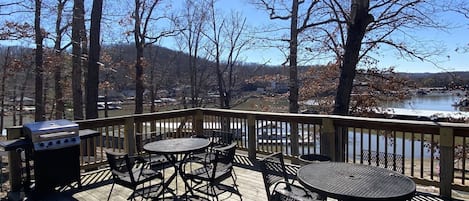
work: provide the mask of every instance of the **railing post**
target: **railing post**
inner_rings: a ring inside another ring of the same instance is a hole
[[[454,176],[454,136],[452,128],[445,127],[441,127],[440,130],[440,165],[439,163],[440,169],[440,195],[444,197],[451,198],[451,192],[452,184]]]
[[[194,119],[194,130],[196,135],[203,135],[203,123],[204,115],[202,111],[202,110],[198,109],[200,110],[196,110],[195,116]]]
[[[9,151],[8,155],[9,155],[8,159],[9,167],[9,179],[11,188],[11,192],[19,192],[21,189],[21,184],[21,157],[19,153],[15,151]],[[8,140],[12,140],[17,139],[21,137],[21,128],[16,127],[18,128],[7,128],[7,138]]]
[[[254,115],[247,115],[248,131],[248,157],[251,159],[256,159],[256,145],[257,147],[256,138],[256,130],[255,126],[256,122],[255,117]]]
[[[320,150],[321,154],[329,156],[334,161],[338,161],[338,158],[337,158],[335,146],[336,146],[335,141],[336,141],[335,137],[335,129],[333,120],[329,118],[323,118],[322,121],[322,127],[320,135]]]
[[[132,156],[135,154],[136,148],[135,132],[134,119],[133,117],[127,117],[126,119],[125,117],[124,134],[124,148],[125,152]]]

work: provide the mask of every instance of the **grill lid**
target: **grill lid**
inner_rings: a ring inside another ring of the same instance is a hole
[[[66,147],[78,145],[80,144],[80,140],[78,132],[79,128],[78,124],[75,123],[68,120],[52,120],[50,121],[36,122],[25,124],[23,129],[26,136],[33,144],[33,149],[37,151],[42,150],[47,150],[58,149]]]
[[[78,124],[75,123],[71,121],[64,119],[60,120],[56,120],[37,122],[30,123],[24,124],[24,127],[27,135],[36,135],[49,133],[53,133],[65,131],[71,131],[78,130]]]

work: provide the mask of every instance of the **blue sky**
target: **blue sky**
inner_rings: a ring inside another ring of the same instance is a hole
[[[469,53],[465,53],[463,49],[469,49],[469,19],[454,15],[445,17],[450,18],[452,29],[444,31],[418,31],[414,34],[423,40],[436,41],[440,43],[442,54],[432,59],[433,63],[429,62],[423,62],[419,60],[408,61],[399,55],[394,51],[384,48],[380,50],[379,54],[372,55],[374,58],[379,60],[378,67],[383,68],[395,66],[397,71],[402,72],[430,72],[453,71],[469,71],[469,63],[467,60]],[[274,24],[282,24],[288,28],[288,21],[270,20],[266,11],[256,9],[252,4],[248,4],[250,0],[218,0],[216,5],[226,13],[232,10],[242,13],[247,19],[247,24],[256,30],[260,30],[265,27],[270,27]],[[273,65],[279,65],[285,61],[285,55],[276,48],[263,48],[257,47],[246,51],[241,58],[246,62]],[[167,42],[160,43],[161,45],[177,50],[170,38]],[[175,7],[183,5],[183,0],[177,1],[167,1]],[[104,31],[102,37],[111,37],[104,40],[117,40],[115,38],[108,36],[108,32]],[[309,64],[324,64],[329,61],[321,60],[323,61],[313,61]],[[102,29],[112,28],[115,29],[117,25],[104,25]],[[20,42],[23,46],[25,43],[30,44],[30,42],[23,42]],[[9,43],[18,45],[18,41]],[[456,53],[456,49],[461,50]],[[124,42],[124,39],[118,39]],[[5,42],[0,43],[5,45]]]
[[[469,49],[469,19],[454,15],[449,16],[443,16],[450,19],[452,29],[445,31],[422,31],[416,32],[419,38],[430,41],[434,41],[441,44],[442,55],[432,58],[432,62],[423,62],[416,59],[410,60],[403,58],[395,52],[384,48],[379,55],[372,56],[379,61],[379,67],[383,68],[388,67],[395,66],[397,71],[402,72],[430,72],[453,71],[469,71],[469,63],[468,59],[469,53],[464,53],[463,48]],[[283,23],[277,20],[273,21],[268,18],[268,14],[264,11],[258,10],[252,5],[247,2],[250,0],[219,0],[217,4],[223,5],[222,9],[226,11],[232,10],[236,10],[243,13],[247,18],[248,23],[255,26],[261,26],[274,23]],[[246,54],[247,61],[262,63],[269,61],[273,65],[279,64],[285,61],[284,57],[278,50],[272,49],[266,50],[264,49],[260,50],[258,49],[254,51],[248,51]],[[454,51],[459,48],[458,52]]]

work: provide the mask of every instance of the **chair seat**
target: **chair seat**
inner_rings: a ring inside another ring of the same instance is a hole
[[[162,170],[166,168],[171,166],[171,163],[167,160],[165,156],[161,155],[151,154],[150,157],[144,157],[145,163],[147,163],[150,165],[150,169],[157,171]]]
[[[290,185],[290,189],[292,190],[288,190],[285,184],[279,184],[281,185],[277,185],[272,194],[272,198],[273,200],[292,201],[297,201],[295,200],[302,201],[314,201],[321,200],[318,195],[319,194],[308,191],[301,187],[291,184]]]
[[[213,175],[213,168],[211,167],[203,167],[197,168],[184,175],[188,178],[200,179],[205,180],[215,179],[215,180],[227,177],[228,177],[232,176],[228,174],[231,170],[231,164],[219,164],[221,163],[217,164],[217,169],[214,176]]]
[[[134,182],[141,183],[155,179],[160,178],[160,179],[164,176],[159,172],[157,172],[153,170],[149,169],[133,169],[132,172],[133,176],[135,180]],[[116,174],[120,180],[130,183],[133,183],[129,174],[124,174],[116,173]]]

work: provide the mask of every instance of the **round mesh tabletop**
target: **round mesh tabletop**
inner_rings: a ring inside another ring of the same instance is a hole
[[[326,196],[342,200],[401,200],[410,199],[415,192],[416,186],[414,182],[409,178],[397,172],[383,168],[365,165],[349,163],[326,162],[324,163],[315,163],[304,166],[298,170],[297,177],[301,184],[310,190]]]
[[[200,150],[207,148],[210,144],[210,142],[208,139],[196,138],[174,138],[176,139],[171,139],[161,140],[153,142],[146,144],[143,146],[144,150],[145,150],[151,153],[164,154],[182,154]]]

